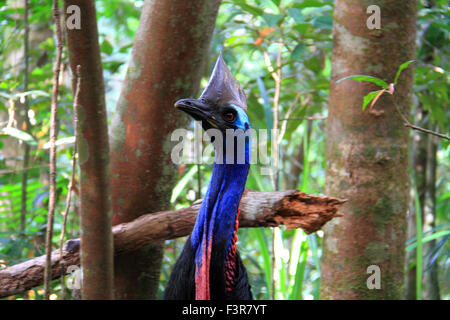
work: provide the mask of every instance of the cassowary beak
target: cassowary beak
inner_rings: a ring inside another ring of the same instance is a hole
[[[193,117],[195,120],[202,121],[206,130],[208,127],[219,128],[216,120],[212,113],[212,111],[210,107],[199,99],[186,98],[178,100],[175,104],[175,107],[183,111]]]

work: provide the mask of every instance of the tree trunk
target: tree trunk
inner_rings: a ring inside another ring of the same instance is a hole
[[[386,1],[373,1],[369,4],[379,5],[381,12],[381,29],[368,30],[365,23],[369,16],[366,1],[337,0],[335,4],[333,33],[334,41],[332,64],[332,80],[330,90],[326,156],[327,160],[326,194],[350,200],[342,208],[343,217],[332,221],[325,228],[322,262],[321,299],[401,299],[403,290],[406,229],[406,214],[408,207],[408,131],[394,105],[394,99],[405,116],[409,117],[413,78],[412,68],[408,68],[401,76],[394,95],[383,95],[375,105],[372,112],[361,110],[363,96],[377,88],[370,84],[347,80],[336,84],[336,80],[349,75],[364,74],[375,76],[392,83],[400,63],[414,58],[417,3],[398,0]],[[380,270],[381,289],[369,289],[370,275],[377,276],[368,267],[372,265],[378,266]]]
[[[111,211],[108,134],[102,68],[98,38],[95,2],[88,0],[64,0],[64,12],[71,5],[76,5],[80,8],[81,18],[81,29],[67,29],[67,41],[72,74],[76,74],[76,66],[81,64],[81,82],[78,109],[78,148],[80,173],[80,196],[81,202],[80,215],[81,237],[81,263],[83,272],[82,299],[113,299],[113,239],[111,229]],[[73,85],[74,93],[76,84],[74,81]]]
[[[175,99],[193,96],[197,93],[202,63],[206,58],[220,1],[200,0],[196,1],[170,0],[166,1],[146,1],[143,7],[139,26],[136,36],[126,78],[112,123],[110,134],[111,142],[111,153],[113,224],[128,222],[147,212],[161,211],[169,208],[171,191],[176,179],[176,169],[170,158],[171,148],[170,134],[173,130],[187,123],[184,118],[173,106]],[[115,290],[117,299],[155,299],[159,282],[162,254],[162,243],[156,243],[140,250],[122,255],[115,259]]]

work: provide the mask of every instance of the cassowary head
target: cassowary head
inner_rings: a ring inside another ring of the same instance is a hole
[[[223,131],[227,129],[239,129],[246,131],[249,127],[249,122],[247,112],[246,98],[243,90],[235,78],[226,65],[221,53],[217,60],[209,82],[206,88],[198,99],[188,98],[178,100],[174,106],[192,116],[195,120],[202,121],[202,127],[206,130],[213,128]]]

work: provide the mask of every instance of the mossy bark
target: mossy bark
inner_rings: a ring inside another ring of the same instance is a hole
[[[199,0],[195,1],[169,0],[167,1],[146,1],[143,7],[139,26],[136,36],[126,78],[113,119],[110,133],[111,143],[112,192],[113,210],[113,224],[128,222],[147,212],[154,212],[169,209],[171,191],[175,183],[176,169],[170,158],[172,143],[169,138],[173,130],[187,123],[187,118],[175,110],[173,104],[178,98],[192,97],[197,94],[203,62],[206,58],[220,1]],[[137,251],[118,256],[115,260],[115,291],[117,299],[151,299],[156,297],[158,287],[162,255],[162,244],[158,243]]]
[[[375,112],[361,109],[363,98],[366,94],[377,89],[374,85],[348,80],[336,84],[336,80],[349,75],[362,74],[375,76],[393,82],[398,66],[415,56],[416,13],[417,5],[416,1],[346,0],[337,0],[335,4],[333,33],[334,40],[327,134],[326,194],[350,200],[339,210],[344,216],[326,225],[322,260],[321,299],[401,299],[403,290],[406,229],[406,215],[408,207],[408,132],[394,106],[394,99],[405,116],[409,117],[412,93],[413,73],[411,67],[403,72],[395,91],[395,96],[383,95],[374,106]],[[381,10],[381,29],[369,30],[365,23],[370,15],[366,13],[368,5],[378,5]],[[369,275],[366,269],[372,265],[379,266],[381,273],[381,289],[368,289],[367,282]]]

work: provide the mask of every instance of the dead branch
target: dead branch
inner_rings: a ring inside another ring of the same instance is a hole
[[[294,190],[274,192],[261,192],[246,190],[241,201],[239,223],[240,227],[272,227],[284,225],[288,228],[301,228],[307,233],[312,233],[322,228],[325,223],[334,218],[341,216],[337,209],[346,201],[335,198],[307,194]],[[176,238],[188,235],[192,230],[201,201],[197,201],[192,206],[178,210],[158,212],[144,215],[130,222],[117,225],[113,227],[115,255],[136,250],[145,246],[152,242]],[[20,293],[39,285],[43,283],[43,273],[45,262],[45,256],[41,256],[22,263],[0,270],[0,298]],[[52,251],[52,278],[56,279],[66,272],[66,268],[72,265],[79,265],[80,260],[79,251],[79,239],[66,241],[63,252],[62,259],[59,250]]]

